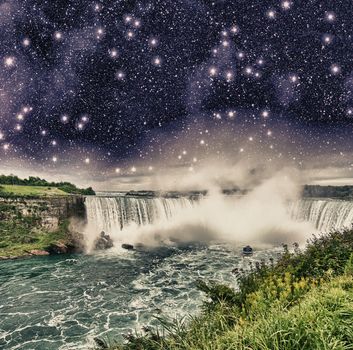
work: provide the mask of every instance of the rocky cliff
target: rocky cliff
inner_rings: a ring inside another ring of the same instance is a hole
[[[22,197],[0,198],[0,258],[33,255],[56,254],[70,252],[83,251],[83,241],[82,236],[71,227],[70,222],[72,218],[84,221],[85,215],[84,197],[76,195],[68,195],[55,197],[29,198]]]
[[[84,218],[85,214],[84,200],[84,196],[68,195],[69,196],[51,197],[44,197],[40,199],[12,198],[0,198],[0,220],[10,220],[17,216],[29,217],[33,217],[37,218],[38,224],[43,228],[49,231],[54,231],[58,229],[60,222],[71,217],[75,217]]]

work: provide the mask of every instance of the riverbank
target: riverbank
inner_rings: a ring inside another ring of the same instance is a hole
[[[199,315],[190,317],[183,322],[161,320],[159,329],[146,329],[144,334],[127,336],[128,343],[114,346],[104,341],[98,341],[101,347],[117,350],[133,350],[142,349],[157,350],[167,349],[171,350],[210,349],[224,350],[233,349],[273,350],[288,349],[345,349],[352,348],[353,340],[353,230],[313,238],[305,251],[300,251],[296,245],[292,254],[285,245],[283,255],[275,265],[272,261],[253,265],[251,274],[243,274],[241,270],[236,271],[240,289],[237,291],[227,286],[198,281],[199,288],[204,291],[207,298]]]

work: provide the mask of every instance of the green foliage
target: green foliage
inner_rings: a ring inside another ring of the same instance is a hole
[[[2,189],[0,189],[0,198],[18,198],[35,199],[39,199],[40,197],[55,196],[65,196],[68,194],[57,188],[50,188],[38,186],[20,185],[2,185]]]
[[[346,275],[348,275],[353,276],[353,252],[350,256],[350,257],[345,266],[345,270],[344,271]]]
[[[197,281],[197,287],[205,293],[207,298],[203,305],[202,313],[196,317],[190,317],[187,323],[169,322],[160,319],[161,329],[149,329],[140,335],[128,335],[126,344],[111,347],[111,349],[132,350],[142,349],[153,350],[188,350],[207,349],[211,350],[246,349],[258,350],[341,349],[353,349],[353,231],[348,230],[342,233],[333,232],[327,235],[315,236],[308,242],[307,248],[302,252],[295,243],[293,253],[285,245],[283,253],[276,264],[272,260],[268,263],[263,262],[253,265],[249,274],[239,270],[236,277],[239,285],[239,291],[211,282]]]
[[[77,188],[74,184],[67,182],[49,182],[43,179],[36,177],[31,176],[26,179],[21,179],[13,174],[8,176],[4,175],[0,175],[0,184],[5,185],[13,185],[11,186],[17,185],[17,191],[19,186],[27,186],[46,187],[46,192],[54,191],[58,189],[66,193],[74,194],[89,195],[95,195],[94,190],[90,187],[85,189],[81,189]],[[0,186],[0,197],[10,197],[17,194],[16,193],[10,194],[12,193],[6,190],[5,186]],[[51,188],[54,187],[54,189]]]

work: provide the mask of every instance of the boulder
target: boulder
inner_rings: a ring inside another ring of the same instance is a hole
[[[44,250],[31,250],[28,252],[32,255],[39,256],[44,256],[49,255],[49,252]]]
[[[70,234],[69,239],[67,244],[70,253],[83,253],[86,249],[86,244],[84,239],[84,235],[82,233],[74,231],[70,231]]]
[[[61,242],[54,242],[56,243],[52,243],[49,247],[48,250],[50,253],[51,254],[64,254],[69,253],[69,249],[67,245]]]
[[[124,249],[129,250],[133,250],[134,248],[134,246],[130,244],[122,244],[122,246],[120,246]]]
[[[94,245],[94,249],[97,250],[105,250],[113,247],[114,245],[112,240],[109,235],[108,235],[103,231],[102,231],[99,237],[95,240]]]

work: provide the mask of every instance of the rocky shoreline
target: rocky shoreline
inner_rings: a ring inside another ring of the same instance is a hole
[[[36,249],[24,250],[23,254],[15,255],[10,255],[6,256],[4,255],[0,255],[0,260],[12,260],[19,259],[28,258],[36,256],[51,256],[69,254],[79,254],[85,252],[85,244],[82,233],[76,232],[70,232],[66,235],[68,236],[66,240],[60,240],[53,242],[47,247],[43,249]]]

